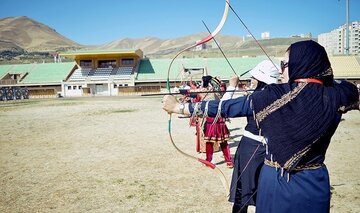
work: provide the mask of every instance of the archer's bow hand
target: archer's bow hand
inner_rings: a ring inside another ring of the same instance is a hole
[[[178,102],[176,98],[172,95],[166,95],[163,97],[162,104],[163,102],[163,106],[162,108],[167,112],[170,114],[172,113],[176,113],[180,114],[180,111],[178,106]]]

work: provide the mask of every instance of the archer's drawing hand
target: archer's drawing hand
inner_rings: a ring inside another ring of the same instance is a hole
[[[238,86],[239,82],[239,77],[238,76],[234,76],[230,78],[229,81],[229,85],[235,88]]]

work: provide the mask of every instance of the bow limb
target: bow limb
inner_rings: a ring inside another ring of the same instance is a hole
[[[212,33],[203,39],[196,43],[196,46],[202,44],[203,44],[209,41],[213,38],[220,32],[224,25],[227,19],[229,10],[230,2],[230,0],[226,0],[225,2],[225,6],[223,15],[221,20],[216,28]]]
[[[230,7],[230,0],[225,0],[225,6],[223,15],[221,20],[215,30],[206,37],[202,39],[194,44],[178,52],[172,59],[168,68],[167,79],[167,89],[170,93],[170,73],[173,63],[177,57],[181,54],[186,51],[202,44],[206,43],[212,39],[220,32],[224,25],[227,19]]]
[[[171,132],[171,124],[172,118],[171,114],[169,114],[168,127],[168,131],[170,138],[170,140],[175,149],[180,153],[185,156],[191,159],[193,159],[200,162],[204,165],[214,170],[218,175],[222,183],[224,188],[225,188],[225,193],[227,197],[228,195],[228,193],[230,189],[228,180],[227,180],[225,175],[222,171],[222,170],[217,167],[212,163],[203,159],[198,158],[187,153],[186,153],[179,148],[178,148],[173,139]]]
[[[225,7],[223,15],[221,20],[216,28],[211,34],[192,45],[180,51],[174,56],[169,65],[167,75],[167,89],[170,94],[171,94],[170,83],[170,74],[171,68],[175,60],[179,55],[188,50],[197,46],[205,43],[209,41],[219,33],[223,27],[225,23],[228,16],[228,13],[230,4],[230,0],[225,0]],[[173,115],[169,114],[168,125],[168,132],[170,139],[171,142],[173,146],[178,152],[187,157],[198,161],[217,172],[220,177],[223,184],[227,193],[229,190],[229,184],[223,172],[213,164],[212,163],[202,159],[196,157],[186,153],[180,149],[178,148],[173,139],[172,134],[171,126],[172,116]]]

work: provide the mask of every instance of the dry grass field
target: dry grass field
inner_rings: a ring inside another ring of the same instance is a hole
[[[172,147],[167,132],[167,115],[161,108],[161,97],[153,98],[123,97],[102,97],[96,98],[53,99],[36,99],[12,102],[0,102],[0,212],[231,212],[231,204],[227,202],[226,194],[221,182],[216,173],[197,162],[181,155]],[[331,177],[332,193],[331,212],[336,213],[341,212],[352,213],[360,212],[360,173],[359,158],[360,148],[360,113],[356,110],[345,115],[329,148],[326,161]],[[190,154],[203,158],[205,154],[196,154],[195,149],[195,140],[194,129],[188,126],[188,119],[178,119],[174,116],[173,123],[174,140],[181,149]],[[231,152],[235,153],[246,119],[231,119],[229,128],[233,137],[230,142]],[[230,180],[232,170],[226,167],[220,152],[214,154],[214,161]]]

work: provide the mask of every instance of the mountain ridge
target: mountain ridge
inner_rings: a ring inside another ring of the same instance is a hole
[[[82,46],[80,45],[57,32],[56,30],[48,26],[25,16],[19,16],[15,17],[9,17],[0,19],[0,41],[4,42],[8,42],[25,50],[26,51],[44,51],[55,50],[61,48],[78,48]]]
[[[38,52],[47,53],[51,59],[51,52],[65,51],[69,50],[84,49],[141,49],[147,57],[162,58],[167,58],[171,57],[179,51],[193,44],[197,41],[207,36],[209,33],[202,32],[171,39],[163,39],[151,36],[147,36],[142,38],[122,38],[100,45],[81,45],[62,35],[52,28],[44,24],[25,16],[17,16],[0,19],[0,59],[8,59],[21,58],[22,56],[33,55]],[[222,49],[230,56],[248,56],[265,55],[255,42],[251,39],[243,41],[243,37],[237,36],[219,34],[216,38]],[[269,55],[277,56],[283,53],[291,43],[301,40],[310,39],[308,38],[275,38],[273,39],[261,40],[259,41],[267,51]],[[191,51],[184,53],[184,57],[205,57],[210,56],[219,57],[221,53],[213,40],[206,45],[205,51]]]

